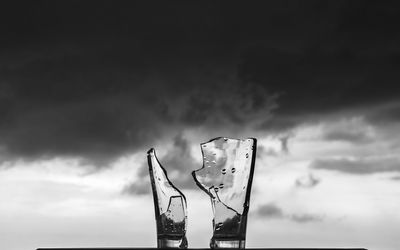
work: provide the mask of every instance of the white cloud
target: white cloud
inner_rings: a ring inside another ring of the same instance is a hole
[[[375,128],[376,141],[363,145],[338,141],[327,141],[322,136],[328,124],[321,124],[300,127],[291,139],[290,154],[281,154],[267,155],[257,158],[250,209],[247,237],[247,247],[363,247],[373,250],[395,250],[400,221],[400,208],[398,182],[391,179],[395,175],[388,173],[377,173],[373,175],[350,175],[345,173],[319,169],[312,172],[313,178],[305,178],[305,184],[315,183],[311,179],[321,180],[311,188],[298,188],[295,184],[300,177],[307,177],[310,172],[309,164],[316,158],[335,157],[367,157],[377,159],[394,155],[398,149],[391,149],[387,144],[396,141],[395,134],[388,143],[382,136],[385,132]],[[153,202],[151,194],[140,196],[122,196],[121,191],[127,183],[136,182],[138,168],[146,161],[145,151],[131,156],[122,157],[109,168],[94,172],[88,172],[86,168],[81,168],[78,162],[70,159],[59,159],[29,163],[23,162],[15,163],[15,167],[2,169],[0,173],[0,199],[8,202],[0,207],[0,220],[5,223],[0,224],[0,230],[10,249],[16,249],[52,246],[64,247],[79,246],[133,246],[155,247],[156,235]],[[211,237],[212,213],[209,197],[200,190],[184,190],[188,203],[188,233],[189,247],[207,247]],[[269,220],[260,219],[256,212],[259,207],[269,203],[277,204],[286,217]],[[279,136],[266,136],[258,139],[259,146],[280,151]],[[192,156],[200,160],[198,145],[191,145]],[[186,131],[188,140],[198,139],[200,136]],[[168,147],[159,147],[161,157],[168,151]],[[309,223],[297,223],[314,218],[323,218]]]

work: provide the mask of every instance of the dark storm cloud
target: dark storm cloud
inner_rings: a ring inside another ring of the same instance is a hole
[[[173,182],[175,186],[179,188],[190,189],[195,189],[196,187],[194,182],[190,173],[194,170],[199,168],[202,166],[202,162],[197,162],[193,157],[191,153],[189,141],[184,138],[183,135],[179,134],[174,138],[172,148],[167,152],[165,156],[160,159],[161,163],[167,171],[170,178]]]
[[[138,182],[131,183],[125,186],[122,191],[123,194],[134,195],[146,195],[150,193],[151,191],[151,187],[150,180],[145,180],[144,179],[137,181]]]
[[[124,154],[145,149],[162,140],[166,141],[186,129],[194,128],[211,138],[222,132],[236,136],[288,130],[305,121],[312,115],[323,115],[344,110],[350,107],[364,107],[394,100],[399,97],[398,73],[400,35],[386,24],[399,21],[398,9],[382,4],[355,3],[346,1],[294,3],[270,2],[268,6],[254,4],[186,2],[163,3],[130,2],[125,7],[114,3],[91,4],[72,1],[67,3],[43,2],[21,6],[10,4],[0,10],[0,27],[2,31],[0,42],[0,146],[2,159],[37,158],[61,156],[82,158],[101,166]]]
[[[320,179],[319,179],[315,177],[311,174],[306,175],[308,176],[303,176],[297,179],[296,179],[295,183],[296,187],[307,188],[312,188],[316,186],[320,183]]]
[[[337,171],[346,173],[351,174],[361,174],[361,175],[378,173],[387,172],[400,172],[400,160],[396,158],[379,158],[375,159],[361,158],[352,160],[343,158],[341,159],[318,159],[313,161],[310,165],[311,168],[316,169],[320,169]]]
[[[243,84],[234,78],[226,79],[232,73],[231,69],[214,68],[200,69],[191,69],[182,65],[174,65],[179,72],[168,73],[169,66],[137,66],[139,60],[136,51],[125,52],[119,51],[105,52],[100,48],[92,48],[95,55],[75,55],[66,53],[63,57],[37,58],[30,63],[11,69],[5,69],[0,86],[2,90],[0,116],[0,128],[1,144],[6,148],[6,156],[11,158],[24,157],[36,158],[41,157],[64,156],[81,157],[93,161],[98,165],[103,164],[124,153],[140,150],[170,134],[177,134],[183,128],[198,127],[231,130],[237,130],[245,124],[250,128],[254,122],[265,120],[275,105],[274,97],[261,87],[250,84]],[[152,69],[156,74],[151,74]],[[132,61],[128,60],[131,55]]]
[[[377,108],[373,110],[366,116],[366,120],[371,123],[375,125],[390,125],[397,124],[397,126],[400,122],[400,103],[398,102],[393,102],[395,103],[390,103],[381,107]]]
[[[272,203],[268,203],[261,206],[256,210],[257,215],[264,218],[275,219],[288,219],[293,221],[297,223],[304,223],[316,221],[320,221],[322,220],[322,216],[310,214],[297,214],[285,213],[281,208],[276,205]]]
[[[284,213],[283,213],[282,209],[277,206],[273,204],[266,204],[261,206],[260,206],[257,211],[257,213],[259,216],[273,218],[280,218],[284,217]]]
[[[300,7],[286,22],[290,22],[291,18],[296,19],[299,23],[295,26],[302,35],[294,32],[282,25],[282,32],[286,32],[287,36],[293,38],[296,42],[283,43],[279,46],[261,43],[246,52],[241,70],[243,77],[251,81],[267,83],[269,89],[281,93],[279,112],[281,116],[286,115],[295,115],[301,119],[302,115],[319,114],[342,111],[351,108],[370,106],[398,99],[400,91],[398,74],[400,53],[399,47],[400,37],[398,32],[393,29],[393,23],[399,23],[399,7],[386,4],[371,4],[359,2],[337,2],[317,5],[313,13],[306,12]],[[307,15],[308,24],[302,15]],[[327,5],[331,5],[329,10],[326,9]]]
[[[368,121],[367,117],[371,114],[377,112],[373,109],[377,108],[370,108],[369,110],[365,111],[363,115],[359,114],[355,114],[355,116],[346,118],[344,119],[340,117],[338,121],[329,121],[325,123],[321,137],[322,140],[326,142],[343,142],[352,144],[357,145],[361,145],[372,144],[378,140],[378,136],[375,130],[380,130],[381,128],[375,126],[372,122]]]
[[[337,130],[330,131],[326,132],[323,136],[323,139],[329,141],[344,141],[357,144],[358,143],[366,143],[371,142],[372,138],[364,131],[349,131],[348,129],[343,131]]]
[[[287,136],[284,136],[280,138],[279,139],[281,143],[281,151],[286,154],[290,153],[289,152],[289,148],[288,143],[289,143],[290,135],[285,135]]]
[[[265,156],[268,156],[275,157],[279,155],[278,151],[275,149],[270,147],[266,147],[261,145],[257,145],[257,158],[261,158]]]
[[[322,217],[320,216],[308,214],[293,214],[295,215],[291,215],[290,218],[292,220],[299,223],[304,223],[316,221],[321,221],[322,219]]]

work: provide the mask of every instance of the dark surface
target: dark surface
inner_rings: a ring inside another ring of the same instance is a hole
[[[126,248],[122,247],[118,248],[110,248],[104,247],[106,248],[39,248],[36,250],[142,250],[140,249],[147,250],[156,250],[159,248],[130,248],[126,247]],[[368,249],[362,248],[246,248],[246,250],[366,250]],[[188,250],[210,250],[210,248],[188,248]]]

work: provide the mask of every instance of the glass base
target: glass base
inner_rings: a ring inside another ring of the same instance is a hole
[[[184,238],[178,239],[158,239],[157,242],[157,247],[160,248],[173,248],[186,249],[188,246],[187,241],[185,236]]]
[[[210,246],[212,249],[221,248],[227,248],[244,249],[245,247],[245,240],[231,240],[233,239],[228,240],[222,239],[211,239]]]

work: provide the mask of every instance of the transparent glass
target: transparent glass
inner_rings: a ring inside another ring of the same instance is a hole
[[[167,177],[167,173],[158,160],[154,149],[152,148],[147,152],[149,171],[154,201],[156,223],[157,225],[157,248],[187,248],[186,230],[187,226],[187,208],[186,199],[182,192],[175,187]]]
[[[210,196],[214,215],[213,222],[213,236],[210,242],[210,248],[245,248],[247,216],[249,209],[250,196],[255,162],[257,140],[253,138],[242,140],[219,137],[201,144],[201,148],[203,156],[203,168],[192,172],[193,177],[197,185]]]

